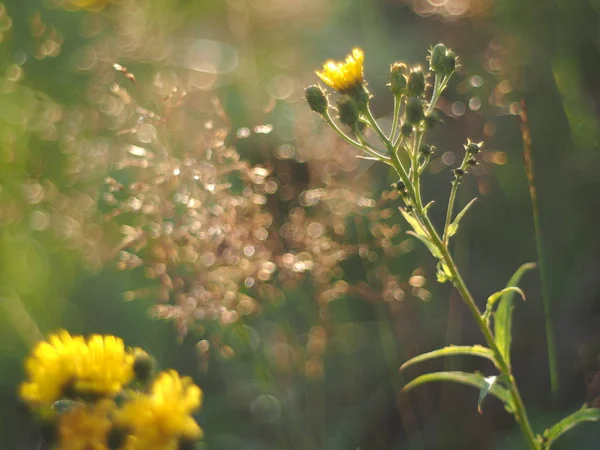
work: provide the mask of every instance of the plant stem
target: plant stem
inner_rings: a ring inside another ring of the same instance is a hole
[[[540,448],[526,413],[525,407],[510,368],[504,360],[496,344],[491,331],[484,319],[473,297],[467,287],[447,247],[441,239],[423,208],[420,200],[413,197],[416,193],[408,178],[407,173],[397,157],[393,156],[391,161],[398,174],[406,185],[415,206],[415,215],[428,233],[431,240],[442,256],[443,263],[447,266],[450,272],[453,284],[458,291],[475,320],[489,347],[494,353],[499,370],[505,375],[509,383],[508,387],[513,401],[515,418],[530,449],[539,450]]]
[[[371,147],[366,143],[356,141],[351,138],[344,133],[337,125],[333,120],[327,110],[323,116],[323,117],[335,132],[344,140],[351,145],[355,147],[364,151],[371,156],[386,163],[391,165],[390,162],[390,157],[381,153],[375,149]]]
[[[546,333],[549,368],[551,390],[554,395],[558,394],[559,386],[559,378],[556,351],[555,338],[552,313],[552,304],[549,292],[547,273],[545,263],[544,249],[537,196],[537,192],[534,179],[534,164],[532,152],[532,143],[527,116],[526,106],[523,99],[521,105],[522,111],[520,115],[521,123],[521,129],[524,146],[523,153],[527,179],[529,188],[535,234],[536,249],[538,258],[538,264],[540,276]]]

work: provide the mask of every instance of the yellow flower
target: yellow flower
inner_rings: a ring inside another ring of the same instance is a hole
[[[76,360],[85,347],[85,340],[80,336],[72,337],[67,331],[61,330],[56,334],[49,336],[48,341],[44,341],[37,344],[31,355],[27,360],[25,366],[29,381],[22,384],[20,388],[20,395],[23,400],[32,404],[51,404],[61,397],[75,375]]]
[[[364,55],[361,49],[356,48],[352,50],[352,54],[348,55],[345,62],[328,61],[324,64],[322,72],[316,72],[316,75],[327,85],[341,93],[351,93],[356,90],[362,85],[364,85],[363,72],[363,67]]]
[[[67,390],[72,390],[75,394],[86,395],[112,396],[121,390],[123,386],[133,379],[133,355],[126,351],[122,340],[113,336],[92,335],[87,341],[81,336],[72,336],[64,329],[57,333],[49,336],[48,340],[37,344],[26,363],[26,371],[28,380],[21,385],[20,394],[22,399],[34,406],[49,406],[66,394]]]
[[[112,409],[114,409],[114,403],[108,400],[104,400],[91,405],[79,403],[68,411],[59,415],[57,422],[58,438],[58,448],[61,450],[107,450],[106,440],[111,427],[111,423],[108,416]]]
[[[66,0],[65,8],[72,10],[84,9],[95,12],[98,12],[102,10],[110,3],[115,0]]]
[[[199,387],[188,377],[181,378],[177,372],[171,370],[159,374],[153,383],[149,394],[134,391],[129,399],[115,415],[115,424],[130,432],[127,438],[125,449],[130,450],[176,450],[180,439],[195,440],[202,436],[202,431],[190,414],[200,407],[202,393]]]
[[[126,350],[122,339],[109,335],[105,336],[93,335],[88,339],[86,348],[77,359],[74,388],[77,393],[90,393],[100,395],[114,395],[120,391],[122,387],[133,379],[133,366],[134,356]]]

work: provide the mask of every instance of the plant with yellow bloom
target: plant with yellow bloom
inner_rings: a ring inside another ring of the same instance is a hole
[[[184,441],[196,441],[201,435],[201,429],[189,414],[199,408],[201,404],[201,392],[188,376],[181,378],[176,372],[171,370],[158,375],[151,387],[149,394],[143,393],[133,393],[123,407],[115,414],[115,421],[117,425],[128,431],[125,446],[128,450],[143,450],[148,449],[165,450],[176,449],[179,442]]]
[[[115,0],[65,0],[64,6],[66,9],[77,10],[83,9],[88,10],[94,12],[98,12],[103,10],[109,3],[113,3]]]
[[[584,407],[546,430],[542,435],[536,434],[531,425],[513,374],[510,357],[512,309],[515,292],[523,296],[523,292],[515,286],[523,274],[536,264],[524,264],[512,277],[507,287],[490,296],[484,312],[480,311],[453,258],[449,247],[450,239],[458,232],[460,222],[476,199],[468,203],[459,213],[455,214],[457,191],[462,180],[478,162],[483,143],[467,140],[463,160],[454,170],[443,228],[438,229],[428,214],[433,202],[424,202],[421,190],[421,176],[428,166],[435,148],[426,142],[427,132],[435,126],[441,114],[436,108],[437,103],[458,66],[457,56],[443,44],[438,44],[430,50],[428,74],[419,66],[410,67],[403,62],[391,64],[388,87],[394,98],[394,103],[391,132],[385,133],[369,109],[370,98],[363,75],[364,54],[360,49],[354,49],[344,62],[327,61],[317,76],[328,86],[340,94],[337,103],[337,121],[331,116],[328,96],[319,86],[314,85],[306,88],[306,99],[311,109],[319,114],[343,140],[365,153],[363,157],[389,165],[399,179],[394,185],[405,206],[399,209],[412,230],[408,232],[422,242],[437,261],[437,277],[439,282],[451,282],[459,293],[486,341],[487,346],[451,346],[415,357],[404,364],[402,370],[419,362],[448,355],[473,355],[487,359],[495,365],[496,373],[487,377],[480,373],[454,372],[440,372],[421,375],[404,387],[404,392],[431,381],[448,381],[474,386],[480,390],[478,409],[480,413],[483,400],[490,394],[503,402],[507,411],[514,415],[529,448],[533,450],[548,449],[557,438],[577,424],[588,421],[600,421],[600,408]],[[367,140],[367,132],[372,132],[380,143]],[[432,86],[427,83],[432,77]]]
[[[93,335],[87,339],[81,336],[72,336],[66,331],[62,330],[36,345],[26,363],[27,380],[21,385],[20,396],[51,431],[50,439],[57,450],[180,450],[192,448],[203,433],[191,414],[200,408],[202,392],[189,377],[180,377],[177,372],[170,370],[153,377],[153,359],[141,349],[127,349],[121,339],[114,336]]]
[[[63,329],[37,345],[26,362],[26,370],[29,380],[21,385],[21,397],[27,402],[33,405],[50,405],[64,395],[101,397],[113,396],[134,378],[133,368],[134,358],[131,352],[127,351],[122,340],[113,336],[92,335],[87,341],[81,336],[73,337]]]
[[[345,62],[328,61],[324,64],[322,72],[316,72],[316,75],[325,83],[332,88],[341,93],[349,93],[354,90],[359,86],[364,83],[363,74],[363,67],[364,55],[361,49],[355,48],[350,55],[348,55]]]

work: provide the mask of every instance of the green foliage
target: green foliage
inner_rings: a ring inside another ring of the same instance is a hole
[[[488,348],[479,345],[469,346],[457,346],[451,345],[437,350],[419,355],[403,363],[399,370],[403,370],[408,367],[421,362],[441,357],[459,355],[465,355],[478,356],[489,360],[495,363],[493,352]]]
[[[581,409],[569,415],[548,429],[544,431],[542,439],[544,449],[550,449],[551,445],[563,434],[575,427],[586,422],[600,422],[600,408],[588,408],[585,404]]]
[[[403,391],[407,392],[421,385],[432,382],[441,382],[446,381],[470,386],[478,388],[483,395],[480,394],[478,402],[479,406],[488,393],[502,401],[508,411],[514,411],[514,405],[511,397],[510,392],[507,388],[498,383],[492,382],[492,378],[487,378],[480,374],[460,372],[461,371],[451,371],[447,372],[438,372],[421,375],[404,386]]]
[[[449,225],[447,233],[447,236],[450,237],[454,236],[457,232],[459,228],[460,222],[466,213],[469,209],[475,202],[478,198],[474,198],[459,212],[453,222]]]
[[[510,366],[510,349],[512,337],[512,318],[513,300],[515,292],[520,292],[521,296],[525,298],[521,291],[514,288],[526,272],[535,268],[535,263],[525,263],[517,269],[517,270],[509,280],[507,284],[507,288],[501,291],[500,301],[494,315],[494,330],[495,340],[498,346],[499,351],[506,364]]]

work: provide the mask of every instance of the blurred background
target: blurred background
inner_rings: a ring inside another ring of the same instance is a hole
[[[114,0],[11,0],[0,4],[0,449],[38,449],[39,432],[15,393],[24,375],[23,362],[32,346],[50,332],[64,327],[72,333],[112,333],[152,353],[162,365],[192,376],[205,392],[205,403],[198,419],[206,434],[200,448],[225,450],[318,449],[518,449],[522,444],[513,420],[493,398],[485,401],[482,416],[476,412],[477,392],[469,387],[431,384],[402,395],[401,386],[422,372],[437,370],[479,370],[492,375],[492,367],[468,358],[436,361],[399,373],[397,368],[411,356],[450,344],[479,344],[482,340],[455,291],[435,281],[435,264],[422,246],[407,235],[387,168],[358,159],[304,103],[303,88],[318,81],[314,73],[326,59],[342,60],[353,47],[362,47],[374,114],[385,124],[391,122],[392,100],[386,87],[390,63],[424,64],[428,48],[440,41],[457,51],[462,65],[441,102],[444,120],[429,136],[437,151],[425,179],[424,197],[445,205],[453,166],[467,137],[486,141],[482,164],[462,183],[459,204],[479,196],[454,243],[455,256],[481,307],[490,294],[502,288],[518,265],[537,260],[530,183],[537,191],[548,300],[552,305],[560,380],[559,393],[550,395],[540,272],[528,272],[522,283],[528,301],[516,304],[513,343],[515,373],[537,432],[586,402],[600,400],[600,200],[600,121],[600,2],[596,0]],[[556,449],[599,448],[600,426],[584,425],[555,444]],[[526,104],[534,171],[529,183],[525,171],[519,113]],[[443,206],[432,207],[433,220],[442,223]]]

